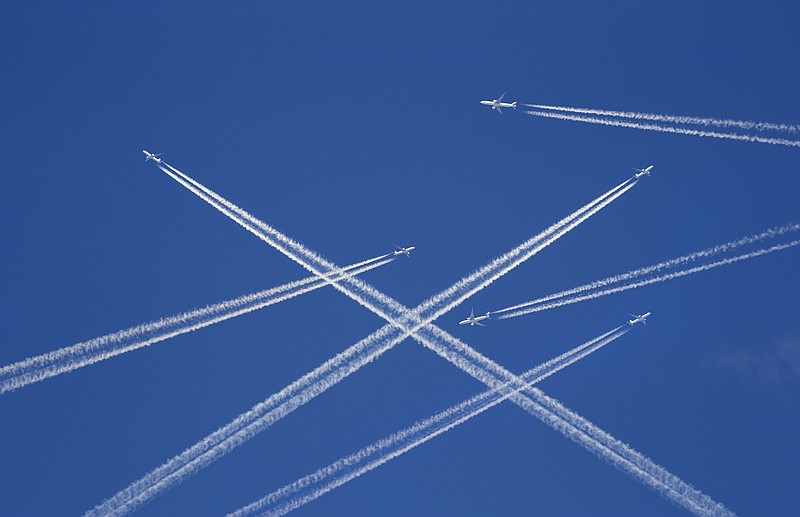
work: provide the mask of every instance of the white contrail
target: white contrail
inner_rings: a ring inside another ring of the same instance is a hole
[[[485,266],[477,270],[446,290],[424,302],[419,309],[428,312],[443,303],[448,303],[453,296],[460,294],[464,299],[484,288],[582,222],[635,185],[638,181],[632,177],[551,226]],[[284,235],[175,168],[165,163],[169,170],[159,165],[164,172],[227,216],[310,271],[323,276],[320,271],[337,271],[337,267],[300,243]],[[385,311],[392,310],[395,320],[409,317],[408,309],[364,282],[355,278],[346,278],[334,284],[337,289],[390,322],[398,323],[385,315]]]
[[[529,104],[521,105],[533,108],[576,113],[642,120],[692,125],[712,126],[726,128],[737,128],[760,131],[775,131],[791,133],[797,133],[800,129],[797,125],[789,124],[779,124],[763,122],[731,120],[708,117],[678,116],[638,112],[606,110],[600,109],[582,108]]]
[[[471,282],[461,282],[449,290],[455,295],[461,292],[460,297],[420,322],[418,311],[411,311],[392,301],[399,312],[405,315],[404,324],[411,319],[411,328],[400,327],[400,335],[395,339],[387,335],[393,331],[390,324],[333,359],[337,366],[330,367],[329,362],[272,397],[261,408],[247,413],[172,460],[144,478],[94,510],[98,513],[124,513],[185,478],[245,441],[412,334],[416,340],[490,387],[495,387],[505,382],[520,382],[512,373],[482,355],[464,343],[429,323],[450,308],[548,245],[634,186],[636,182],[632,178],[564,220],[571,223],[553,228],[553,233],[533,249],[517,249],[505,256],[506,260],[498,260],[468,277],[478,285],[465,293],[462,286]],[[693,512],[703,514],[723,507],[636,451],[618,442],[600,442],[583,430],[576,430],[575,425],[582,425],[590,431],[598,428],[565,408],[557,405],[558,414],[525,395],[517,394],[511,399],[533,415],[638,480]],[[184,182],[179,182],[247,228],[248,223],[227,212],[223,207]],[[446,300],[440,295],[422,305],[430,307],[438,306]],[[494,270],[492,275],[480,279],[487,269]],[[525,390],[536,398],[540,391]],[[601,431],[600,438],[605,439],[611,436]],[[345,286],[340,291],[353,296]],[[251,226],[250,231],[259,235]]]
[[[146,476],[90,512],[94,514],[120,514],[136,507],[234,448],[393,346],[413,332],[414,338],[446,359],[491,387],[507,382],[518,382],[513,374],[480,354],[464,343],[425,321],[417,322],[418,315],[397,304],[398,309],[414,322],[412,328],[404,328],[394,341],[388,336],[394,329],[389,325],[305,376],[266,401]],[[601,444],[581,430],[575,431],[574,426],[582,423],[577,415],[568,411],[559,416],[526,396],[518,394],[511,399],[527,411],[591,451],[604,456],[606,460],[675,502],[697,513],[703,513],[705,508],[721,506],[632,449],[616,448],[614,444]],[[574,227],[633,186],[636,181],[630,180],[613,190],[614,194],[581,209],[586,214],[570,216],[573,221],[536,246],[541,249]],[[254,227],[202,194],[198,189],[170,174],[175,179],[250,231],[258,235]],[[528,250],[524,256],[509,257],[509,262],[496,261],[492,264],[497,278],[536,252]],[[477,284],[487,285],[494,280],[490,276]],[[471,293],[464,293],[462,299],[450,303],[459,303]],[[349,289],[340,288],[347,295]]]
[[[576,121],[596,124],[662,132],[723,139],[762,143],[795,147],[800,147],[800,141],[751,135],[698,130],[680,127],[666,126],[655,124],[649,124],[612,119],[572,115],[559,112],[533,111],[526,111],[523,113],[535,116],[565,120]]]
[[[516,376],[459,340],[429,323],[538,252],[633,187],[637,182],[632,178],[587,205],[534,238],[469,276],[449,289],[425,302],[416,311],[410,311],[398,303],[372,289],[372,294],[377,294],[399,313],[403,324],[410,322],[411,328],[401,327],[400,335],[395,339],[385,335],[369,343],[370,338],[362,342],[362,356],[348,364],[341,365],[326,379],[308,384],[306,391],[295,396],[245,428],[168,475],[154,486],[143,491],[127,504],[140,504],[168,486],[179,481],[251,437],[340,380],[412,334],[417,341],[490,387],[495,387],[505,382],[519,382]],[[545,396],[538,390],[529,389],[512,397],[513,401],[527,411],[582,446],[661,494],[687,509],[698,514],[714,514],[724,507],[630,447],[615,439],[586,420]],[[354,298],[348,286],[342,286],[339,290]],[[368,302],[361,297],[360,302],[369,308]],[[255,224],[275,230],[256,220]],[[226,214],[225,209],[217,204],[216,208]],[[550,404],[554,409],[543,407],[544,402]],[[424,312],[424,320],[419,319]]]
[[[530,414],[648,487],[677,504],[698,515],[711,515],[730,514],[729,510],[626,444],[620,441],[582,417],[564,407],[535,388],[530,388],[509,398]],[[516,386],[520,382],[516,376],[498,364],[482,355],[461,341],[432,325],[428,325],[413,336],[418,341],[478,380],[492,388],[512,381]]]
[[[794,232],[800,231],[800,224],[794,223],[770,229],[754,235],[745,237],[676,258],[664,261],[657,264],[633,270],[629,272],[613,276],[576,287],[519,304],[490,312],[491,316],[495,316],[532,306],[537,306],[554,299],[559,299],[608,286],[614,284],[648,275],[688,264],[720,254],[732,251],[741,247]]]
[[[620,285],[613,287],[589,292],[584,294],[575,295],[564,298],[558,298],[535,305],[527,305],[523,308],[513,312],[501,314],[495,319],[506,319],[551,309],[600,297],[682,277],[757,257],[796,246],[800,243],[800,239],[790,242],[758,250],[686,269]]]
[[[448,298],[440,295],[432,297],[415,311],[411,311],[381,293],[378,303],[388,300],[392,303],[383,305],[389,309],[396,308],[403,318],[401,324],[395,321],[372,334],[236,418],[182,453],[168,461],[93,509],[87,515],[121,515],[133,509],[221,457],[360,368],[449,310],[477,291],[517,266],[603,208],[636,184],[636,180],[628,180],[563,220],[561,225],[555,225],[538,236],[469,276],[445,292],[453,293]],[[309,266],[300,254],[327,265],[326,261],[292,241],[264,223],[254,223],[255,218],[240,209],[235,211],[215,198],[196,186],[198,182],[186,180],[187,176],[162,167],[164,172],[249,231],[317,274],[321,268]],[[372,294],[367,288],[358,293],[351,293],[348,287],[335,283],[336,287],[386,319],[392,321],[381,307],[373,307],[364,295]],[[422,309],[426,310],[424,317],[419,314]]]
[[[599,349],[620,337],[631,329],[626,325],[612,330],[534,368],[521,376],[522,384],[516,387],[508,384],[484,392],[397,432],[304,477],[230,514],[231,517],[240,517],[267,509],[266,515],[282,515],[314,500],[328,492],[376,468],[491,408],[523,389],[531,386]]]
[[[387,297],[367,284],[354,278],[349,279],[329,280],[328,276],[341,273],[339,268],[298,242],[288,237],[202,185],[164,162],[157,164],[162,171],[229,218],[315,275],[327,280],[338,290],[368,309],[395,325],[397,319],[403,316],[403,312],[398,312],[396,307],[391,306]],[[341,284],[349,285],[346,291]]]
[[[175,337],[267,306],[276,304],[328,285],[326,281],[315,276],[182,313],[139,325],[7,365],[0,368],[0,395],[39,381],[108,359],[115,356]],[[395,258],[391,253],[355,264],[343,269],[345,276],[357,275],[392,262]]]

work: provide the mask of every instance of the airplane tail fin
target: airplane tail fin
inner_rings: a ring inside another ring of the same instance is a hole
[[[517,103],[516,101],[512,103],[511,105],[515,110],[517,107]]]

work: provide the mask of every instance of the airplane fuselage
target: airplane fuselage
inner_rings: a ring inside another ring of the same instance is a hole
[[[394,256],[405,255],[409,257],[410,257],[410,252],[414,250],[416,248],[413,246],[412,246],[405,248],[401,248],[393,252]]]
[[[146,157],[146,161],[151,160],[155,161],[155,162],[160,164],[162,162],[161,158],[158,157],[158,155],[151,153],[145,150],[143,150],[143,154],[144,153]]]
[[[483,100],[479,102],[483,105],[487,105],[490,106],[494,109],[501,108],[516,108],[516,103],[508,103],[500,102],[492,100]]]
[[[480,322],[484,320],[490,319],[490,312],[485,315],[481,316],[476,316],[472,315],[468,318],[459,322],[459,325],[468,325],[473,326],[478,325],[482,325]]]
[[[637,316],[633,319],[629,320],[628,324],[632,326],[634,325],[641,322],[641,323],[646,324],[646,319],[651,315],[651,311],[644,314]]]

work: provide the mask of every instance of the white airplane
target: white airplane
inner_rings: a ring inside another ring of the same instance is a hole
[[[488,312],[483,316],[475,316],[474,313],[474,309],[472,309],[470,315],[468,318],[459,322],[459,325],[467,325],[473,326],[477,325],[482,326],[486,326],[480,322],[490,318],[490,312]]]
[[[164,154],[165,153],[154,154],[149,152],[145,150],[143,150],[143,152],[146,156],[146,161],[152,160],[159,164],[163,161],[158,157],[160,156]]]
[[[499,98],[490,101],[488,100],[484,100],[480,101],[481,104],[491,106],[495,110],[502,114],[501,108],[512,108],[516,109],[517,105],[516,101],[512,103],[505,103],[501,102],[505,95],[505,91]]]
[[[638,179],[646,175],[649,176],[654,166],[650,165],[649,167],[642,169],[633,168],[636,172],[635,177],[633,178]]]
[[[635,325],[635,324],[640,322],[645,325],[646,325],[646,320],[651,314],[651,312],[648,312],[642,315],[629,314],[634,318],[628,322],[631,326]]]
[[[399,249],[393,251],[394,256],[405,255],[410,258],[410,252],[414,250],[415,248],[414,246],[408,247],[400,247],[396,245],[394,246]]]

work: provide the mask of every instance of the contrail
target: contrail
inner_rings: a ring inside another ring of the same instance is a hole
[[[715,501],[626,444],[620,441],[576,413],[566,408],[553,398],[547,396],[536,388],[526,388],[523,392],[511,396],[510,400],[532,415],[573,441],[673,502],[698,515],[713,515],[732,514],[722,504]],[[491,388],[510,382],[520,384],[518,378],[512,373],[459,340],[432,325],[428,325],[413,336],[417,341]]]
[[[539,109],[595,115],[608,116],[622,118],[692,125],[712,126],[726,128],[738,128],[759,131],[774,131],[790,133],[797,133],[800,129],[797,125],[789,124],[779,124],[763,122],[731,120],[708,117],[676,116],[659,114],[623,111],[618,111],[584,108],[529,104],[521,104],[524,106]]]
[[[725,133],[692,129],[654,124],[648,124],[595,117],[580,116],[557,112],[535,111],[524,111],[525,114],[542,117],[583,122],[596,124],[662,132],[687,135],[761,143],[794,147],[800,147],[800,141],[733,133]]]
[[[495,319],[507,319],[546,310],[629,290],[644,286],[667,281],[742,261],[790,248],[800,244],[800,239],[788,243],[777,245],[728,258],[670,273],[660,275],[637,281],[630,282],[613,287],[598,290],[578,291],[585,293],[564,297],[547,297],[551,300],[535,304],[531,303],[523,305],[520,309],[500,315]]]
[[[175,337],[267,306],[276,304],[328,285],[317,276],[304,279],[221,302],[135,326],[8,365],[0,368],[0,395],[39,381],[108,359],[115,356]],[[342,270],[344,276],[357,275],[392,262],[395,258],[392,253],[351,265]]]
[[[368,309],[395,325],[397,319],[403,316],[390,302],[389,298],[365,283],[353,278],[348,279],[330,280],[328,276],[341,273],[339,268],[319,255],[260,220],[181,172],[163,162],[156,164],[166,174],[235,222],[315,275],[327,280],[338,290]],[[352,288],[345,290],[342,286],[343,282]],[[369,296],[373,300],[366,300]]]
[[[431,324],[432,319],[449,310],[447,306],[426,317],[431,319],[419,321],[417,311],[410,311],[392,300],[393,307],[412,321],[412,328],[387,326],[333,359],[338,366],[329,368],[330,361],[272,397],[265,406],[272,405],[267,412],[264,407],[244,415],[153,472],[155,479],[147,476],[94,510],[98,514],[123,514],[220,457],[390,348],[412,334],[414,339],[490,387],[495,387],[505,382],[520,383],[516,376],[457,339]],[[716,514],[723,507],[633,449],[612,437],[575,413],[561,406],[558,402],[532,388],[511,397],[516,404],[577,443],[671,500],[697,514]],[[532,251],[518,248],[506,256],[507,260],[496,260],[467,278],[479,282],[472,292],[463,293],[464,280],[451,288],[454,294],[462,292],[461,299],[450,302],[451,307],[511,269],[573,228],[634,186],[637,182],[632,178],[565,219],[570,224],[554,225],[552,234]],[[238,218],[185,182],[179,182],[246,228],[248,223]],[[436,306],[444,298],[439,294],[421,306]],[[494,274],[481,280],[479,273],[494,268]],[[395,339],[380,333],[400,330],[400,335]],[[353,297],[343,286],[340,291]]]
[[[515,311],[533,306],[537,306],[554,299],[562,299],[578,294],[602,288],[611,285],[681,266],[693,263],[699,260],[709,258],[722,253],[726,253],[744,246],[750,245],[790,233],[800,231],[800,224],[794,223],[766,230],[758,234],[740,238],[735,240],[653,265],[633,270],[626,273],[612,276],[586,284],[519,304],[490,312],[491,316],[495,316],[510,312]],[[503,316],[495,319],[504,319]]]
[[[395,433],[308,475],[230,514],[229,517],[241,517],[266,510],[265,515],[283,515],[368,472],[495,406],[522,390],[535,384],[619,338],[631,329],[627,324],[616,328],[530,370],[521,376],[522,385],[515,387],[508,383],[495,389],[491,389],[418,422],[403,430]]]
[[[487,285],[517,266],[603,208],[636,184],[635,180],[629,179],[542,233],[472,274],[442,293],[429,299],[413,312],[381,293],[374,305],[365,298],[376,291],[362,282],[361,292],[351,293],[349,288],[333,282],[338,289],[379,315],[392,322],[324,363],[285,388],[236,418],[185,451],[144,476],[90,511],[86,515],[120,515],[130,511],[224,455],[351,374]],[[231,203],[220,203],[220,197],[207,194],[211,190],[197,187],[198,183],[181,173],[162,167],[164,172],[246,229],[316,274],[321,274],[320,267],[309,266],[306,261],[314,261],[325,266],[329,263],[301,245],[251,216]],[[402,318],[402,325],[388,317],[386,309],[391,309]],[[383,302],[383,307],[372,307]],[[349,283],[357,279],[344,279]]]
[[[639,180],[630,178],[581,208],[485,266],[477,270],[449,288],[420,305],[420,311],[429,311],[444,303],[448,303],[452,296],[461,294],[464,299],[484,288],[582,222],[634,186]],[[164,172],[227,216],[310,271],[324,277],[320,270],[337,271],[338,267],[296,241],[284,235],[175,168],[165,163],[169,170],[159,165]],[[390,322],[394,321],[384,313],[389,309],[393,312],[395,320],[408,317],[408,309],[357,278],[346,278],[334,283],[337,289]]]

